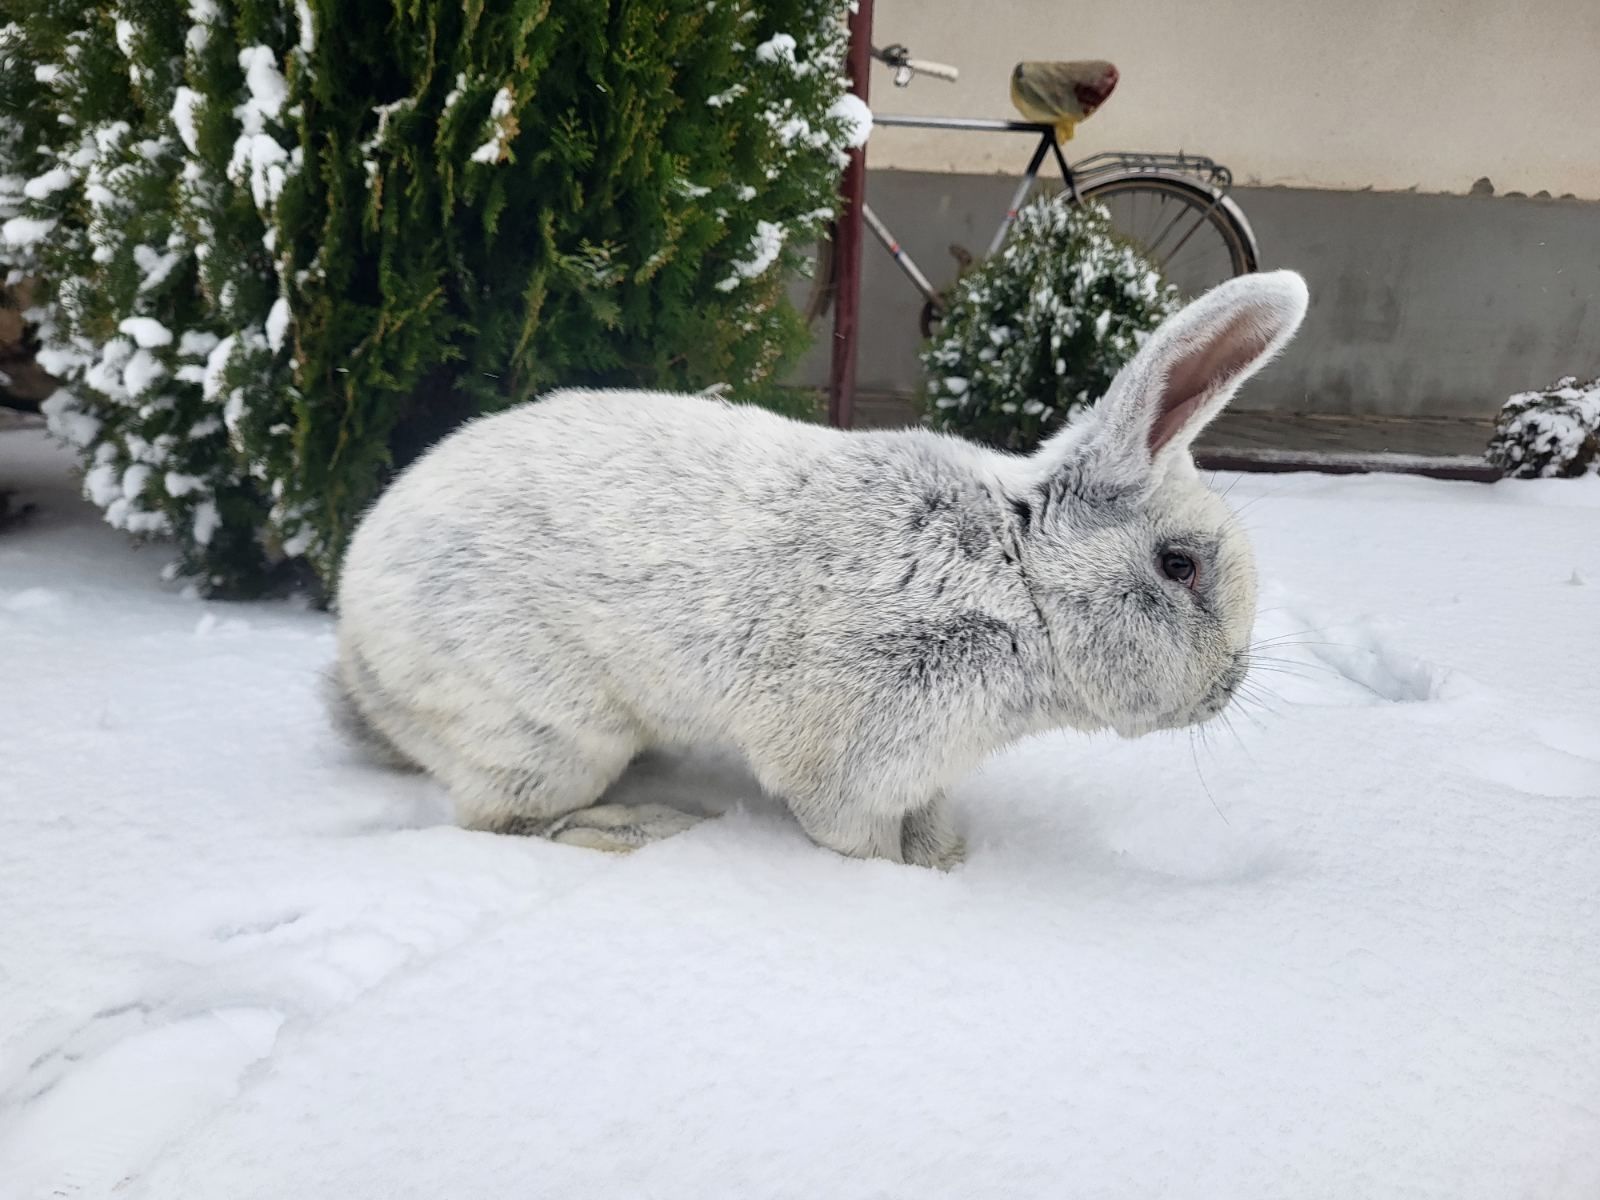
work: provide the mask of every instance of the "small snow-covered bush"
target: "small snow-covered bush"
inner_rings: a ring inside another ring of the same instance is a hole
[[[0,274],[43,281],[31,318],[41,343],[40,363],[65,385],[45,406],[53,431],[80,450],[87,494],[119,529],[177,539],[185,572],[213,592],[251,593],[302,558],[331,581],[350,528],[393,472],[460,421],[563,384],[695,388],[726,381],[745,399],[776,379],[806,335],[784,296],[785,269],[830,215],[845,150],[866,132],[842,80],[846,0],[517,0],[490,5],[434,0],[376,7],[351,0],[0,0]]]
[[[1115,234],[1105,211],[1097,205],[1076,206],[1045,198],[1021,210],[1003,249],[955,282],[940,330],[922,353],[928,381],[922,404],[928,424],[1010,450],[1030,450],[1079,407],[1095,403],[1150,331],[1181,305],[1178,294],[1137,250]]]
[[[1600,378],[1580,385],[1575,377],[1567,376],[1548,389],[1514,394],[1502,407],[1485,457],[1508,474],[1523,477],[1576,477],[1592,471],[1600,474]]]

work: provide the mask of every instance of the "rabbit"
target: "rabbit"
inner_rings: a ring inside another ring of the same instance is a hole
[[[1283,271],[1239,277],[1217,286],[1154,330],[1095,407],[1022,457],[919,428],[849,433],[698,395],[568,389],[462,426],[402,472],[355,529],[337,592],[336,711],[343,725],[390,762],[427,771],[446,786],[463,825],[622,852],[683,830],[700,818],[662,806],[605,803],[606,790],[644,749],[698,744],[736,748],[763,788],[782,799],[814,843],[843,854],[948,869],[965,854],[946,800],[949,788],[992,753],[1027,735],[1062,727],[1132,736],[1207,721],[1226,706],[1244,678],[1257,594],[1252,552],[1234,516],[1200,478],[1189,445],[1245,381],[1290,341],[1308,305],[1301,276]]]

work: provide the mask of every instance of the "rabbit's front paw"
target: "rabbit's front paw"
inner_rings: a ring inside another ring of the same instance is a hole
[[[941,796],[923,808],[905,815],[901,830],[901,848],[903,861],[909,864],[947,871],[964,861],[966,850],[965,842],[956,831],[950,817],[947,803]]]

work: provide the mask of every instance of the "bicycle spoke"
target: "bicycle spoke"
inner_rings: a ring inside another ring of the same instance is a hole
[[[1185,189],[1182,184],[1153,179],[1116,182],[1088,198],[1105,206],[1117,231],[1135,243],[1182,293],[1190,297],[1239,272],[1234,243],[1229,232],[1228,219],[1222,214],[1215,198]]]
[[[1227,247],[1218,240],[1214,240],[1209,244],[1203,239],[1193,242],[1168,258],[1164,268],[1173,274],[1181,275],[1196,269],[1196,264],[1203,268],[1203,272],[1223,279],[1232,273],[1232,256]],[[1177,270],[1181,262],[1183,270]]]
[[[1172,218],[1149,247],[1149,252],[1153,258],[1158,256],[1162,244],[1183,219],[1188,206],[1183,206]],[[1193,228],[1185,236],[1174,249],[1173,254],[1177,251],[1193,232]],[[1205,215],[1203,211],[1196,219],[1195,228],[1205,222]],[[1168,258],[1158,257],[1157,262],[1165,262]]]
[[[1173,248],[1168,256],[1169,260],[1177,257],[1183,250],[1195,233],[1202,228],[1209,227],[1209,215],[1203,211],[1197,214],[1194,223]]]

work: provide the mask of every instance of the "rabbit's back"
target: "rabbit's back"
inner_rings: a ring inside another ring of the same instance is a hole
[[[410,690],[429,675],[467,670],[511,693],[525,688],[529,674],[571,673],[575,690],[603,679],[657,735],[674,740],[727,737],[738,720],[815,693],[845,704],[837,671],[864,687],[871,650],[948,617],[969,627],[974,611],[993,609],[994,504],[984,502],[964,444],[918,432],[852,436],[701,398],[630,393],[560,394],[465,426],[407,471],[373,509],[353,540],[341,589],[341,643],[367,648],[367,661],[409,665],[402,686]],[[1029,610],[1020,588],[999,604],[1019,614]]]
[[[516,693],[533,672],[609,677],[630,690],[630,704],[653,698],[659,721],[703,723],[706,695],[732,686],[736,656],[723,651],[743,615],[768,609],[780,581],[773,578],[774,553],[782,545],[787,516],[772,504],[806,462],[825,452],[829,432],[689,397],[592,393],[560,395],[474,422],[443,442],[400,477],[367,516],[352,542],[340,588],[340,642],[360,649],[380,674],[407,663],[405,689],[428,672],[471,672]]]

